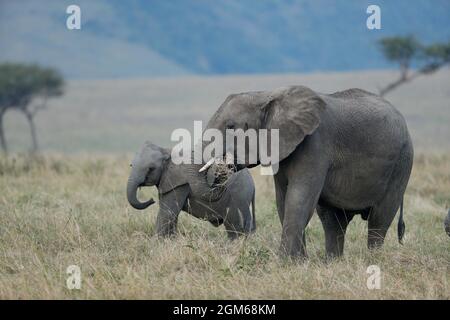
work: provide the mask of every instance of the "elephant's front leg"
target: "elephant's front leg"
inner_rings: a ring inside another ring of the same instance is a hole
[[[167,193],[160,196],[160,207],[159,212],[157,217],[156,226],[157,234],[161,236],[169,236],[175,233],[176,231],[178,216],[184,205],[186,201],[189,194],[190,190],[188,185],[183,185]]]
[[[281,253],[294,257],[304,258],[307,256],[305,242],[305,229],[313,214],[320,195],[324,180],[320,175],[317,177],[309,173],[294,180],[289,181],[284,204],[284,216],[282,228],[281,249]]]
[[[277,210],[279,217],[281,225],[283,225],[285,206],[285,199],[287,188],[287,181],[285,177],[281,174],[278,174],[274,176],[275,189],[276,200]]]

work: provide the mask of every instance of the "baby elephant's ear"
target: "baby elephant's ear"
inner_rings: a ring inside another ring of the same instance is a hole
[[[291,154],[304,139],[307,135],[311,135],[319,126],[321,118],[321,114],[324,110],[326,105],[324,101],[315,92],[308,88],[301,86],[293,86],[291,87],[283,88],[273,91],[268,100],[262,107],[262,128],[271,129],[279,129],[279,161],[283,160]]]
[[[171,162],[170,161],[161,176],[160,182],[158,186],[158,191],[160,194],[164,194],[178,187],[183,185],[188,184],[189,176],[186,172],[186,167],[182,165],[176,165]]]

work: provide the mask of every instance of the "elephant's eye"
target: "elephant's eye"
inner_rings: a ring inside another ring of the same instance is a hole
[[[233,121],[229,120],[230,121],[227,121],[226,125],[226,129],[234,129],[235,127],[235,125]]]

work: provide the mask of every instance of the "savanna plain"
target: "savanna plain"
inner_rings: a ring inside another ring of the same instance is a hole
[[[141,299],[433,299],[450,299],[450,238],[444,233],[443,220],[450,204],[450,71],[444,70],[432,76],[420,78],[385,97],[405,115],[415,146],[415,163],[405,198],[406,233],[403,246],[397,242],[395,219],[382,250],[369,252],[367,248],[367,224],[357,216],[348,227],[344,257],[326,262],[322,225],[315,214],[307,229],[308,260],[302,263],[279,257],[278,250],[281,228],[276,211],[273,182],[269,176],[260,176],[258,168],[251,170],[256,184],[256,232],[247,238],[229,242],[223,230],[181,212],[177,236],[168,240],[156,237],[154,227],[158,204],[144,211],[135,211],[128,204],[124,194],[132,153],[146,140],[170,147],[170,133],[177,128],[193,129],[193,120],[207,120],[229,93],[273,88],[299,83],[326,94],[356,86],[373,92],[396,76],[389,71],[293,75],[241,76],[114,80],[68,81],[64,97],[50,101],[49,107],[38,115],[37,124],[42,153],[32,157],[26,154],[29,142],[28,128],[20,115],[12,112],[6,115],[6,136],[13,152],[0,158],[0,298],[5,299]],[[81,290],[69,290],[66,285],[68,265],[78,265],[81,270]],[[380,289],[370,290],[367,285],[369,265],[377,265],[381,272]],[[155,189],[141,190],[140,197],[158,196]]]

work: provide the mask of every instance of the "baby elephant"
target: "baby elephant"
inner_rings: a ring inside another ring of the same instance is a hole
[[[245,169],[233,174],[223,183],[218,183],[214,173],[214,168],[204,172],[198,172],[203,164],[181,164],[177,165],[172,162],[170,156],[170,150],[162,148],[150,142],[146,142],[136,155],[130,167],[132,167],[127,186],[127,196],[129,204],[137,209],[142,210],[154,203],[153,199],[141,203],[137,198],[137,188],[144,186],[157,186],[160,206],[156,224],[158,235],[169,235],[175,232],[179,213],[182,210],[198,218],[208,221],[217,227],[224,223],[229,239],[233,239],[242,234],[248,234],[256,230],[254,209],[255,191],[254,183],[249,171]]]

